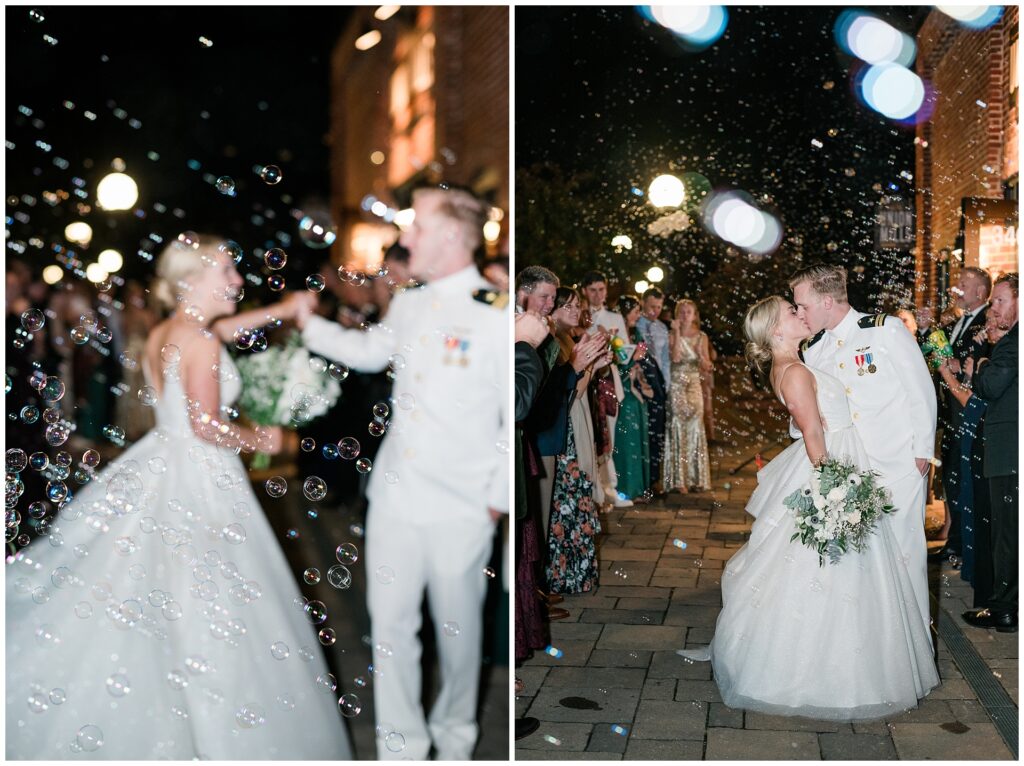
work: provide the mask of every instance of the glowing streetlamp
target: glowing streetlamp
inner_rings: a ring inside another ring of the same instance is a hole
[[[70,224],[65,228],[64,235],[69,242],[86,246],[90,243],[93,233],[92,228],[85,222],[78,221]]]
[[[660,175],[652,181],[648,190],[648,197],[653,205],[657,207],[678,207],[685,199],[685,189],[682,181],[673,175]]]
[[[367,32],[356,39],[355,46],[358,50],[365,51],[370,49],[377,45],[381,40],[382,36],[380,31],[375,29]]]
[[[64,271],[60,266],[54,265],[49,265],[42,270],[42,277],[44,282],[49,285],[55,284],[62,279]]]
[[[397,5],[382,5],[377,8],[373,14],[375,18],[381,21],[385,21],[398,12],[401,6]]]
[[[109,274],[116,273],[123,266],[123,256],[117,251],[112,249],[108,249],[101,252],[98,257],[98,263],[99,267]]]
[[[86,269],[86,276],[89,281],[95,284],[103,282],[110,276],[103,267],[98,263],[92,263]]]
[[[138,199],[138,188],[136,182],[129,176],[124,173],[117,172],[106,175],[99,183],[96,190],[98,203],[104,210],[111,211],[132,209]]]
[[[630,237],[621,234],[615,236],[611,241],[611,245],[618,249],[632,250],[632,242]]]
[[[653,283],[661,282],[664,277],[664,272],[659,266],[653,266],[646,272],[646,276],[649,281]]]

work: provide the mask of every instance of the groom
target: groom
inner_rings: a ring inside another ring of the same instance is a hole
[[[438,760],[470,760],[478,734],[476,719],[483,636],[483,606],[489,580],[485,569],[492,551],[496,521],[507,512],[509,501],[508,414],[509,344],[507,298],[483,279],[473,262],[489,209],[471,193],[446,186],[418,189],[413,196],[414,221],[400,238],[410,254],[408,266],[412,277],[426,285],[403,291],[392,300],[385,321],[367,331],[347,330],[320,317],[303,314],[298,319],[308,349],[362,371],[395,370],[391,420],[369,481],[365,555],[373,645],[374,688],[378,759],[426,760],[433,744]],[[424,591],[428,597],[440,664],[441,688],[427,722],[421,703],[421,613]]]
[[[801,355],[806,364],[838,378],[844,384],[855,428],[870,454],[872,468],[880,474],[881,484],[890,490],[896,511],[891,518],[892,528],[909,573],[926,630],[930,623],[925,530],[926,477],[934,450],[937,402],[928,367],[914,338],[898,318],[883,314],[867,315],[852,309],[847,299],[847,273],[844,267],[821,264],[800,269],[789,281],[798,313],[814,334],[801,344]]]

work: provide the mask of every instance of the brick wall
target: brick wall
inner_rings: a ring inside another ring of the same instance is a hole
[[[509,204],[509,8],[442,6],[404,9],[399,15],[383,23],[372,20],[374,6],[358,9],[336,45],[332,58],[331,172],[332,176],[332,210],[340,232],[333,256],[337,263],[351,260],[350,238],[356,224],[376,221],[359,209],[360,202],[367,193],[395,205],[393,182],[406,183],[414,176],[388,181],[388,165],[373,165],[368,157],[377,149],[390,158],[389,88],[397,56],[397,48],[413,26],[431,31],[435,37],[433,102],[436,110],[433,116],[436,129],[432,156],[418,158],[424,166],[423,177],[472,186],[507,212]],[[354,49],[354,41],[369,26],[382,30],[383,39],[374,49],[361,52]]]
[[[935,261],[941,249],[953,250],[961,233],[961,199],[967,197],[1002,198],[1002,182],[1017,173],[1016,130],[1017,108],[1008,104],[1009,68],[1009,47],[1017,32],[1017,7],[1010,7],[998,24],[986,30],[970,30],[937,10],[929,14],[918,35],[917,72],[935,88],[935,107],[931,119],[918,126],[916,140],[916,166],[919,189],[916,200],[918,227],[916,249],[919,305],[933,305],[937,302]],[[967,265],[977,262],[978,253],[965,253]]]

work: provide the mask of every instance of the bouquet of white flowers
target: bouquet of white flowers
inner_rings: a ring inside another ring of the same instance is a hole
[[[265,351],[240,358],[237,362],[243,390],[238,404],[248,419],[257,425],[295,427],[301,426],[326,413],[337,401],[341,392],[341,386],[334,376],[327,374],[328,364],[322,359],[311,355],[301,342],[301,335],[295,331],[283,345],[269,347]],[[253,468],[263,468],[269,466],[269,456],[259,453],[253,459]]]
[[[834,458],[830,458],[813,470],[808,483],[784,499],[784,505],[795,513],[797,531],[791,536],[791,541],[799,539],[804,545],[817,551],[821,567],[826,556],[833,565],[850,549],[861,552],[866,548],[868,538],[882,514],[891,513],[896,509],[890,504],[891,495],[875,483],[876,473],[872,471],[860,471],[851,463]]]

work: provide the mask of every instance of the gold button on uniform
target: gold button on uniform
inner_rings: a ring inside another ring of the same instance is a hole
[[[852,394],[852,390],[850,387],[846,387],[845,390],[848,395]]]
[[[845,363],[839,363],[839,368],[841,369],[845,369]]]
[[[837,345],[838,347],[842,347],[844,344],[843,340],[839,339],[838,341],[837,339]]]
[[[853,413],[853,419],[859,419],[859,413]]]

